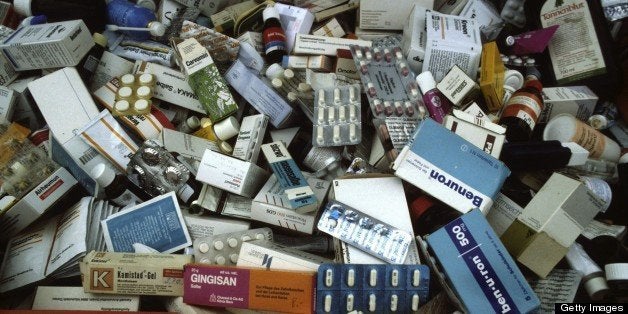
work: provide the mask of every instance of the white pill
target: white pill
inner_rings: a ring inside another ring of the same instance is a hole
[[[347,273],[347,284],[349,287],[353,287],[355,284],[355,270],[353,269],[349,269]]]
[[[340,96],[341,96],[340,90],[339,88],[335,88],[334,91],[334,101],[335,103],[339,103],[341,100]]]
[[[349,128],[349,133],[350,139],[352,142],[357,140],[356,124],[351,124]]]
[[[252,238],[248,235],[243,235],[241,238],[242,241],[250,241]]]
[[[331,312],[332,300],[332,296],[330,295],[326,295],[324,299],[324,311],[328,313]]]
[[[266,238],[264,234],[262,233],[257,233],[255,237],[257,240],[261,240]]]
[[[398,296],[395,294],[394,293],[391,297],[390,308],[391,311],[397,311],[398,305]]]
[[[333,129],[333,139],[335,143],[337,143],[341,142],[340,127],[339,125],[335,125]]]
[[[199,246],[199,251],[202,253],[207,253],[209,250],[209,246],[206,242],[202,242]]]
[[[338,108],[338,117],[340,122],[342,122],[346,121],[345,107],[343,106],[342,106]]]
[[[118,89],[118,97],[121,98],[126,98],[131,97],[133,90],[129,87],[120,87],[122,88]]]
[[[224,247],[224,243],[221,241],[219,240],[214,242],[214,249],[217,250],[222,250]]]
[[[224,265],[226,264],[226,260],[224,256],[220,255],[219,255],[215,257],[216,264],[220,265]]]
[[[349,96],[350,102],[355,102],[356,100],[357,102],[355,89],[352,85],[349,89]]]
[[[134,109],[137,111],[143,111],[147,110],[149,106],[149,102],[145,99],[140,99],[134,102]]]
[[[135,81],[135,76],[132,74],[124,74],[120,79],[120,81],[121,85],[126,86],[133,85]]]
[[[317,129],[317,143],[320,145],[324,144],[325,140],[324,135],[324,128],[322,126],[318,126]]]
[[[377,271],[376,269],[372,269],[370,272],[369,279],[369,283],[371,287],[375,287],[377,283]]]
[[[353,311],[354,307],[354,295],[352,294],[348,294],[347,296],[346,305],[346,309],[348,312]]]
[[[124,100],[119,100],[121,101],[117,101],[114,105],[114,109],[120,112],[123,112],[129,110],[130,106],[128,101]]]
[[[235,253],[234,253],[230,255],[230,261],[235,264],[236,263],[237,263],[239,255]]]
[[[328,107],[328,121],[330,124],[334,123],[335,119],[335,109],[334,107],[330,107],[329,109]]]
[[[411,308],[414,312],[418,311],[419,306],[420,302],[420,300],[418,294],[414,294],[412,298],[411,304]]]
[[[418,287],[420,283],[420,270],[417,269],[413,271],[412,281],[412,285],[415,287]]]
[[[281,88],[283,86],[283,82],[278,78],[276,78],[272,80],[271,83],[274,88],[277,89]]]
[[[325,284],[327,287],[331,287],[333,284],[333,270],[331,269],[327,269],[325,272]]]
[[[319,124],[321,124],[325,122],[325,108],[321,107],[319,107],[318,110],[318,120]]]
[[[356,121],[357,119],[357,106],[352,105],[350,106],[349,107],[349,117],[351,121]]]
[[[320,91],[319,89],[318,95],[319,99],[318,100],[319,106],[324,106],[325,104],[325,91],[321,89]]]
[[[375,294],[370,294],[369,297],[369,310],[370,312],[374,312],[376,309],[376,298]]]
[[[391,286],[396,287],[398,286],[399,282],[399,272],[397,269],[393,269],[391,273]]]
[[[237,246],[238,242],[237,239],[233,238],[229,238],[227,241],[228,245],[233,248]]]
[[[144,73],[139,76],[139,83],[142,85],[152,85],[154,82],[154,78],[153,74],[148,73]]]
[[[151,96],[151,91],[150,87],[146,86],[141,86],[136,90],[136,94],[138,98],[150,98]]]

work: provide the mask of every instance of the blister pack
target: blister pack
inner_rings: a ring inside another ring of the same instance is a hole
[[[151,140],[147,140],[141,145],[137,151],[131,158],[127,166],[127,172],[138,181],[139,185],[148,193],[153,196],[162,195],[171,191],[177,191],[186,183],[190,176],[190,172],[188,168],[180,162],[169,152],[155,141]]]
[[[126,74],[120,77],[120,87],[117,91],[115,97],[116,101],[113,107],[112,115],[117,116],[142,115],[150,113],[152,104],[153,90],[156,83],[155,77],[149,73],[145,73],[143,74]]]
[[[199,263],[221,265],[236,265],[241,247],[243,242],[255,240],[263,240],[272,241],[273,237],[271,228],[260,228],[237,232],[221,234],[195,239],[193,243],[195,262]]]
[[[357,84],[329,89],[320,89],[315,92],[315,107],[316,119],[314,123],[314,129],[312,142],[315,147],[354,145],[359,144],[361,140],[361,97],[360,88]]]
[[[412,235],[406,231],[400,230],[344,204],[336,201],[331,201],[327,205],[318,223],[317,228],[321,231],[341,240],[369,254],[393,264],[399,264],[404,262],[410,245],[412,241]]]
[[[425,265],[395,265],[373,264],[326,264],[319,265],[317,276],[317,313],[329,313],[348,312],[356,310],[365,313],[413,313],[418,312],[419,306],[427,300],[429,291],[429,267]]]
[[[419,106],[423,106],[421,93],[415,80],[416,76],[410,69],[400,47],[394,47],[382,48],[376,47],[372,49],[367,47],[351,46],[351,51],[365,91],[369,100],[372,111],[375,118],[382,118],[394,116],[401,117],[418,118]]]

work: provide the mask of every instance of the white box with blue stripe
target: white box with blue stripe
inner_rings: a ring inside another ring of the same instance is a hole
[[[529,313],[540,307],[540,301],[499,239],[479,210],[473,210],[451,222],[428,236],[427,241],[429,246],[455,292],[468,313]]]
[[[428,193],[459,211],[465,213],[477,207],[485,213],[490,209],[493,202],[510,171],[502,162],[429,118],[422,121],[417,128],[412,140],[404,147],[394,163],[395,175]]]

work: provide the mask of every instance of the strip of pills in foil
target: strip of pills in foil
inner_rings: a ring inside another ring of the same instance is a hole
[[[202,238],[196,238],[193,244],[195,262],[204,264],[225,265],[236,265],[241,247],[243,242],[255,240],[263,240],[272,241],[273,237],[271,228],[260,228],[237,232],[220,234]]]
[[[361,95],[359,85],[349,85],[327,89],[320,89],[315,91],[314,111],[316,116],[314,123],[314,128],[312,144],[316,147],[325,147],[334,146],[355,145],[361,143]]]

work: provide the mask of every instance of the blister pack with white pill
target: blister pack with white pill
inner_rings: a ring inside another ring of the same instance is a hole
[[[216,235],[202,238],[198,238],[194,240],[193,245],[195,262],[200,263],[218,265],[236,265],[241,247],[243,241],[262,240],[272,241],[273,237],[271,228],[260,228],[243,231]]]
[[[318,223],[317,228],[321,231],[341,240],[361,250],[378,258],[393,264],[400,264],[404,262],[410,245],[412,241],[412,236],[409,232],[398,229],[342,203],[335,201],[330,201],[327,205]]]
[[[314,126],[312,144],[316,147],[343,146],[346,145],[355,145],[361,143],[361,95],[359,85],[350,85],[326,89],[320,89],[315,92],[314,110],[316,118],[314,121]]]
[[[332,313],[358,311],[365,313],[416,313],[421,305],[426,302],[429,292],[429,267],[425,265],[395,265],[373,264],[326,264],[319,265],[317,276],[317,313]]]
[[[351,46],[351,51],[366,94],[369,100],[372,111],[375,118],[382,118],[395,116],[400,117],[418,118],[419,112],[419,107],[423,105],[419,88],[415,80],[416,75],[410,69],[400,47],[374,48],[355,46]]]

